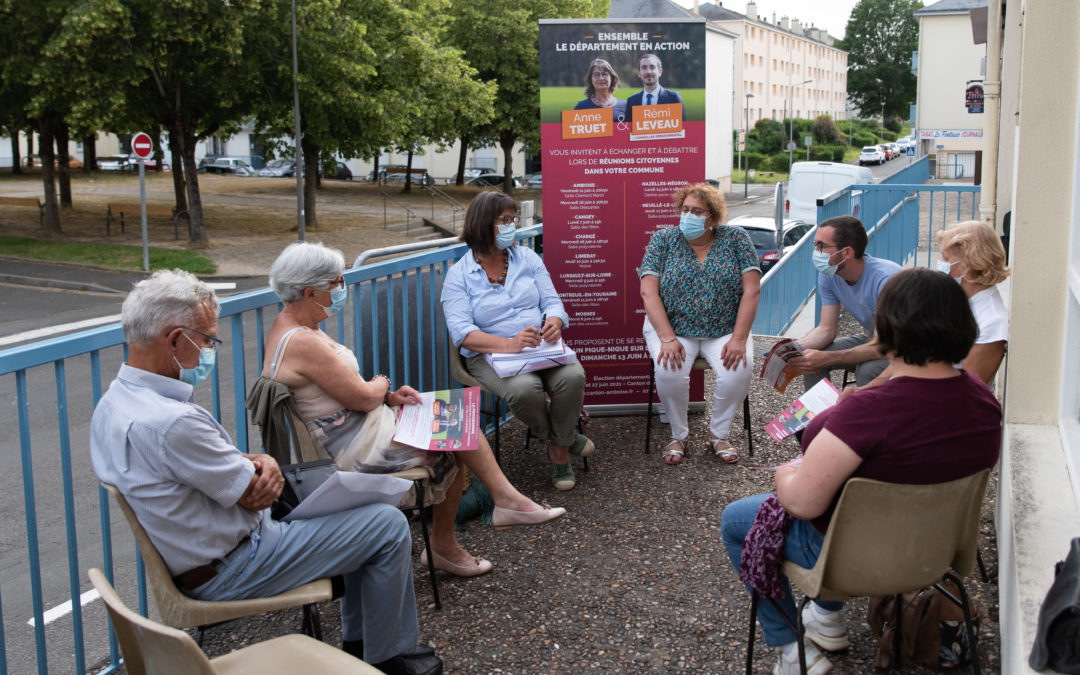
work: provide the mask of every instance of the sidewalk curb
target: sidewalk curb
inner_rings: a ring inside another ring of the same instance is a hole
[[[68,269],[91,271],[120,274],[133,274],[148,277],[152,272],[81,263],[62,261],[46,260],[4,255],[0,255],[0,262],[12,262],[43,265]],[[219,280],[248,279],[259,278],[266,275],[223,274],[203,275],[195,275],[202,280]],[[58,283],[72,283],[58,280]],[[78,284],[83,287],[89,284]]]

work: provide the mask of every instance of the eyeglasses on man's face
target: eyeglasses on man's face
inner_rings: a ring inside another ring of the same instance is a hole
[[[827,249],[839,249],[835,244],[830,244],[826,242],[820,241],[814,241],[814,249],[818,252],[823,252]]]
[[[339,277],[329,282],[326,290],[331,290],[335,288],[345,288],[345,282],[343,276],[339,276]]]
[[[223,344],[222,340],[214,336],[209,335],[203,332],[193,328],[180,326],[184,331],[190,331],[197,334],[210,343],[208,346],[216,351],[219,346]]]

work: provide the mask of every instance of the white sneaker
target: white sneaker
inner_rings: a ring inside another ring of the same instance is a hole
[[[833,665],[825,655],[812,643],[805,643],[805,655],[808,675],[825,675],[832,671]],[[773,670],[773,675],[800,675],[800,671],[797,646],[791,650],[790,654],[784,654],[783,648],[778,649],[778,658]]]
[[[835,651],[847,649],[850,645],[842,611],[827,611],[819,608],[811,601],[803,610],[802,615],[806,637],[820,647],[828,651]]]

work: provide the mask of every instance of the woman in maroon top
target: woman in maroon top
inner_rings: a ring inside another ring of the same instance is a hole
[[[1001,407],[981,379],[952,365],[963,361],[979,331],[963,290],[943,273],[924,269],[909,269],[895,274],[885,285],[878,300],[875,323],[879,346],[891,363],[893,378],[879,386],[857,391],[811,421],[803,437],[804,457],[800,467],[784,466],[775,475],[776,497],[793,519],[783,547],[783,557],[809,569],[815,564],[834,505],[848,477],[864,477],[896,483],[921,484],[948,482],[993,466],[997,461],[1001,436]],[[807,638],[828,651],[847,648],[848,640],[839,603],[814,601],[803,612]],[[739,570],[744,538],[768,493],[736,501],[723,510],[721,536],[735,569]],[[799,672],[795,636],[771,603],[760,603],[758,613],[767,643],[781,651],[774,673]],[[807,644],[807,665],[810,675],[828,673],[832,663],[811,644]],[[794,616],[795,606],[787,579],[782,579],[786,594],[777,601],[789,616]]]

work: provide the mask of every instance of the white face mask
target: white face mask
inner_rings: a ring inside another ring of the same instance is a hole
[[[936,267],[937,271],[944,273],[954,279],[957,283],[961,283],[963,275],[956,277],[952,277],[951,273],[951,269],[958,261],[948,262],[944,260],[937,260]]]

